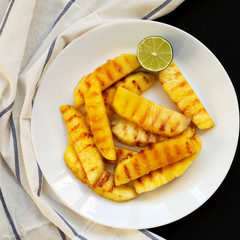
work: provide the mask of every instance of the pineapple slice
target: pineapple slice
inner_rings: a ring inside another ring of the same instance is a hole
[[[94,81],[98,81],[102,91],[103,90],[104,90],[114,83],[140,67],[140,64],[138,60],[136,55],[132,54],[121,54],[123,55],[117,57],[112,60],[108,60],[106,63],[101,66],[97,68],[91,73],[81,79],[77,85],[74,91],[74,104],[76,108],[77,108],[84,104],[84,96],[88,91],[90,87],[93,83]]]
[[[114,179],[112,174],[105,170],[103,172],[99,180],[93,185],[90,184],[81,163],[75,150],[73,146],[69,145],[66,150],[64,155],[64,159],[68,167],[81,182],[84,183],[95,192],[99,195],[107,199],[119,202],[122,201],[126,201],[136,197],[138,195],[133,187],[127,186],[128,185],[116,186],[114,184]]]
[[[115,169],[115,182],[116,186],[123,184],[136,179],[150,172],[159,168],[164,167],[168,165],[181,160],[192,155],[196,152],[195,146],[189,138],[184,135],[180,135],[180,136],[173,138],[168,139],[154,145],[152,147],[146,148],[137,154],[131,157],[129,157],[117,165]]]
[[[63,105],[59,107],[65,123],[72,143],[85,171],[90,184],[96,183],[100,178],[104,170],[104,163],[101,155],[95,146],[91,133],[89,129],[86,124],[86,120],[84,115],[80,111],[76,110],[73,106],[67,105]]]
[[[119,81],[104,91],[103,90],[103,95],[104,101],[108,115],[110,117],[113,113],[112,106],[111,106],[115,92],[116,92],[117,87],[121,86],[139,95],[145,91],[153,85],[156,81],[156,75],[154,74],[149,73],[145,72],[138,72],[127,75],[123,80]]]
[[[178,68],[174,62],[173,62],[165,69],[159,72],[159,78],[162,84],[164,89],[166,92],[183,113],[186,116],[192,119],[192,122],[200,129],[205,129],[213,127],[214,123],[210,116],[197,96],[191,87]]]
[[[162,168],[153,171],[148,174],[141,177],[133,181],[133,185],[137,193],[141,193],[153,190],[154,189],[167,183],[177,177],[178,177],[184,173],[195,159],[199,152],[200,152],[201,148],[202,145],[201,140],[197,134],[196,134],[192,137],[192,141],[194,144],[196,149],[196,153],[182,160]]]
[[[153,102],[134,93],[133,93],[126,89],[119,86],[115,94],[112,105],[114,109],[114,111],[124,118],[133,122],[147,131],[157,134],[167,136],[174,136],[181,133],[186,129],[190,122],[190,118],[189,118],[178,112],[172,110],[159,104]]]
[[[96,146],[103,157],[109,160],[114,160],[116,159],[116,155],[114,143],[109,121],[103,99],[100,87],[98,82],[96,80],[90,88],[88,93],[85,97],[85,103],[86,111],[87,113],[91,131],[93,135],[94,143],[95,141]]]
[[[120,142],[129,146],[136,146],[143,147],[150,146],[154,143],[156,143],[162,141],[167,138],[165,136],[157,135],[146,131],[134,123],[123,118],[115,118],[117,119],[113,119],[111,123],[112,127],[112,131],[115,136],[118,140]]]

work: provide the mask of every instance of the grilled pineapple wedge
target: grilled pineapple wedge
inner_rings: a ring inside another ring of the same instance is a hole
[[[128,186],[126,185],[118,186],[118,187],[114,185],[114,179],[112,174],[105,170],[103,172],[99,180],[93,185],[90,184],[81,163],[75,150],[73,146],[69,145],[65,151],[64,158],[65,162],[68,167],[81,182],[84,183],[95,192],[101,196],[107,199],[119,202],[122,201],[126,201],[136,197],[138,195],[133,187]]]
[[[147,131],[146,131],[134,123],[123,118],[118,117],[120,118],[116,118],[111,121],[112,131],[114,135],[118,140],[120,142],[129,146],[136,146],[143,147],[150,146],[154,143],[156,143],[164,140],[166,137],[164,136],[153,134]]]
[[[109,121],[106,111],[105,105],[103,99],[101,90],[98,82],[96,80],[90,88],[88,93],[85,97],[85,106],[88,117],[88,120],[90,124],[90,128],[93,135],[94,143],[95,141],[96,146],[103,157],[109,160],[114,160],[116,159],[116,155],[114,143]]]
[[[196,149],[196,153],[193,154],[193,155],[186,158],[177,162],[162,168],[153,171],[148,174],[141,177],[133,181],[133,185],[137,193],[141,193],[145,192],[150,191],[167,183],[183,174],[189,167],[195,159],[199,152],[200,152],[201,148],[202,145],[201,140],[197,134],[193,134],[195,135],[191,139]]]
[[[192,122],[200,129],[206,129],[210,128],[214,126],[214,122],[193,90],[174,62],[170,62],[172,63],[164,70],[160,71],[159,76],[160,81],[163,87],[166,92],[183,113],[186,116],[192,119]]]
[[[74,104],[76,108],[77,108],[84,104],[84,96],[88,91],[90,87],[93,83],[94,81],[98,81],[102,91],[103,90],[104,90],[114,83],[140,67],[140,64],[138,60],[136,55],[132,54],[122,54],[122,55],[115,58],[111,60],[109,60],[104,64],[97,68],[91,73],[81,79],[75,88],[74,93]]]
[[[90,184],[95,184],[100,178],[104,170],[104,164],[103,159],[101,155],[97,149],[94,143],[91,132],[87,126],[85,117],[80,111],[76,110],[73,106],[69,105],[61,105],[60,109],[62,116],[67,128],[71,142],[80,160],[85,171]]]
[[[184,135],[180,135],[180,136],[168,139],[165,140],[159,143],[154,144],[152,147],[146,148],[137,154],[131,157],[127,158],[116,166],[114,175],[115,177],[115,182],[116,186],[123,184],[136,179],[146,174],[159,168],[164,167],[168,165],[181,160],[192,155],[196,152],[195,146],[189,138]]]
[[[167,136],[174,136],[179,134],[186,129],[190,122],[190,118],[189,118],[178,112],[172,110],[168,108],[142,97],[122,87],[118,87],[115,94],[112,105],[115,112],[124,118],[133,122],[147,131],[157,134]]]
[[[153,85],[156,81],[156,76],[157,75],[146,72],[138,72],[127,75],[124,79],[117,82],[112,86],[103,91],[103,95],[104,101],[108,115],[110,117],[113,113],[112,106],[111,106],[117,87],[121,86],[139,95],[145,91]]]

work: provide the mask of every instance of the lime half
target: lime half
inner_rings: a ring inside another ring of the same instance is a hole
[[[172,47],[170,43],[165,39],[159,36],[149,36],[142,40],[139,44],[137,50],[137,56],[139,61],[143,68],[148,70],[151,71],[159,71],[165,69],[170,63],[172,61],[173,55]]]

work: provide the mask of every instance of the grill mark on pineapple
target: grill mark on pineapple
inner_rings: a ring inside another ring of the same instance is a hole
[[[200,104],[200,101],[197,97],[195,100],[190,103],[183,109],[182,110],[183,114],[187,116],[192,117],[194,115],[196,115],[191,111],[189,114],[189,108],[193,107],[193,106],[198,104],[199,102]]]
[[[170,131],[173,132],[175,132],[179,125],[180,125],[180,121],[177,121],[175,125],[172,127],[171,127]]]
[[[179,88],[184,88],[187,84],[188,86],[188,82],[186,80],[180,81],[179,79],[179,83],[173,87],[168,91],[173,94],[174,94],[175,91],[181,89]],[[175,79],[171,80],[172,81]]]
[[[186,143],[186,146],[188,153],[192,154],[193,152],[190,146],[190,144],[188,140]]]
[[[171,116],[170,113],[167,117],[162,123],[159,128],[159,131],[164,131],[165,129],[165,127],[169,121],[169,120]]]
[[[95,147],[95,144],[93,143],[91,143],[86,145],[80,150],[83,151],[90,147]]]
[[[137,80],[132,80],[132,84],[137,87],[137,88],[139,91],[140,94],[142,91],[141,87],[139,85],[136,81]]]
[[[72,132],[79,128],[81,124],[79,123],[75,125],[68,131],[71,132]]]
[[[124,172],[126,177],[129,179],[131,179],[130,172],[126,164],[124,164],[123,167]]]
[[[132,112],[131,117],[133,117],[136,113],[139,107],[140,103],[140,101],[138,101],[136,105],[135,106],[135,107]]]
[[[144,113],[144,115],[140,118],[139,123],[142,124],[144,123],[147,117],[150,110],[151,110],[150,105],[152,103],[149,102]]]
[[[74,114],[67,119],[66,120],[67,124],[72,122],[73,120],[74,119],[79,117],[75,114]]]
[[[133,162],[133,167],[138,176],[140,175],[141,171],[140,172],[140,167],[138,163],[138,160],[135,158]]]
[[[154,126],[161,113],[161,111],[159,108],[158,111],[154,118],[153,119],[151,125]]]
[[[95,185],[94,183],[94,187],[101,187],[110,179],[111,173],[107,172],[105,173],[107,174],[103,174],[103,175]]]
[[[112,63],[114,68],[117,72],[122,74],[123,72],[123,70],[120,64],[119,64],[115,61],[113,59]],[[125,62],[127,62],[126,58],[124,58]]]
[[[104,79],[103,81],[97,73],[96,72],[95,77],[99,84],[100,88],[100,89],[104,89],[105,88],[105,84]]]
[[[89,98],[94,98],[99,96],[99,93],[96,91],[92,91],[94,92],[88,93],[88,98],[91,99]],[[94,105],[90,105],[91,107],[96,108],[96,106]]]

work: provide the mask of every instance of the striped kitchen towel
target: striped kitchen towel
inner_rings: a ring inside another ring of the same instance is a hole
[[[123,230],[111,228],[94,223],[76,214],[59,201],[45,180],[38,164],[33,150],[31,134],[31,116],[34,99],[43,74],[59,53],[74,39],[97,26],[110,22],[123,19],[137,19],[154,20],[172,11],[184,1],[182,0],[141,0],[137,1],[123,0],[30,0],[0,0],[0,7],[0,143],[0,239],[35,240],[66,239],[102,239],[106,240],[129,239],[163,239],[147,230]]]

